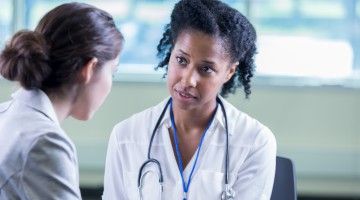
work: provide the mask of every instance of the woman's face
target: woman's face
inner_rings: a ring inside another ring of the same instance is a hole
[[[185,30],[179,34],[170,56],[167,83],[168,89],[173,99],[174,106],[187,110],[196,109],[201,109],[215,105],[216,97],[225,82],[226,83],[234,73],[237,65],[230,62],[230,57],[225,51],[223,47],[223,42],[220,38],[211,36],[196,30]]]
[[[98,69],[94,69],[90,80],[79,89],[77,97],[73,107],[72,116],[80,120],[85,120],[90,119],[98,108],[102,105],[109,93],[111,89],[112,85],[112,76],[115,71],[118,64],[118,58],[107,62],[102,66]]]

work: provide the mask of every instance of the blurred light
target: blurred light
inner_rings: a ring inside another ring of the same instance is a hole
[[[258,53],[256,60],[257,68],[257,72],[261,74],[272,75],[297,76],[306,76],[324,78],[343,78],[351,75],[353,63],[353,52],[350,44],[346,41],[336,40],[318,39],[306,37],[263,36],[259,38]]]

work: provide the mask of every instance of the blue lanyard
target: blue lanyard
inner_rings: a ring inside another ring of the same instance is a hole
[[[173,136],[175,144],[175,147],[178,164],[179,169],[182,180],[183,190],[184,194],[184,198],[182,199],[186,200],[187,198],[187,193],[191,182],[191,178],[198,160],[199,154],[205,135],[213,120],[217,109],[217,104],[215,110],[216,111],[214,111],[210,120],[206,128],[202,134],[200,141],[198,145],[198,148],[194,164],[193,164],[190,175],[188,179],[188,183],[186,184],[184,179],[183,172],[183,166],[181,153],[179,149],[178,141],[177,136],[177,130],[175,124],[174,116],[172,106],[172,101],[170,105],[171,106],[170,113],[171,124],[173,131]]]

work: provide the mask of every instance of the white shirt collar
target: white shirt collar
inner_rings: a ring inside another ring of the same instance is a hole
[[[234,112],[236,113],[237,110],[236,109],[234,110],[234,107],[230,104],[224,98],[220,96],[218,96],[222,103],[223,103],[225,111],[225,113],[222,110],[221,106],[219,103],[217,110],[214,120],[216,120],[219,124],[224,130],[224,134],[226,133],[225,130],[226,130],[225,123],[225,116],[224,116],[226,113],[227,117],[227,121],[228,125],[229,135],[233,135],[234,131],[233,130],[234,124],[235,124],[237,120],[235,119]]]
[[[220,126],[224,129],[223,133],[225,134],[225,122],[224,113],[223,113],[220,105],[218,105],[214,118],[214,121],[211,123],[219,123]],[[225,111],[227,115],[228,123],[229,135],[233,135],[232,126],[233,128],[232,124],[234,124],[231,119],[230,112],[227,111],[230,109],[232,109],[227,105],[229,104],[225,99],[220,96],[219,97],[221,101],[222,101],[225,108]],[[170,111],[170,107],[168,106],[163,118],[160,123],[159,126],[165,125],[168,128],[172,127],[171,126]],[[159,117],[170,97],[169,97],[167,98],[166,98],[160,103],[158,105],[155,109],[156,109],[156,113],[158,113],[158,117]]]
[[[17,100],[35,109],[44,114],[57,124],[59,125],[59,121],[58,121],[56,113],[50,100],[48,97],[42,90],[38,89],[24,90],[26,89],[21,88],[11,95],[13,99]]]
[[[168,106],[164,114],[163,118],[160,123],[159,126],[160,128],[163,124],[164,125],[168,128],[172,127],[171,126],[170,111],[170,106]],[[155,107],[157,115],[157,117],[161,117],[160,116],[167,103],[171,97],[168,97],[166,98]]]

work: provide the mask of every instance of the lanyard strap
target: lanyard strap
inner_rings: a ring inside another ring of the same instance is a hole
[[[213,113],[211,118],[208,123],[206,128],[202,134],[200,141],[198,145],[198,149],[196,155],[195,161],[192,167],[191,172],[186,185],[183,174],[183,166],[181,153],[179,149],[179,146],[177,136],[177,130],[175,124],[174,116],[172,106],[172,101],[170,104],[171,107],[170,112],[171,125],[173,130],[173,136],[175,144],[176,155],[179,169],[182,180],[183,189],[184,195],[184,200],[187,199],[187,194],[191,181],[192,175],[196,166],[199,155],[203,141],[204,138],[206,133],[210,126],[214,118],[217,108],[217,104],[214,112]]]

